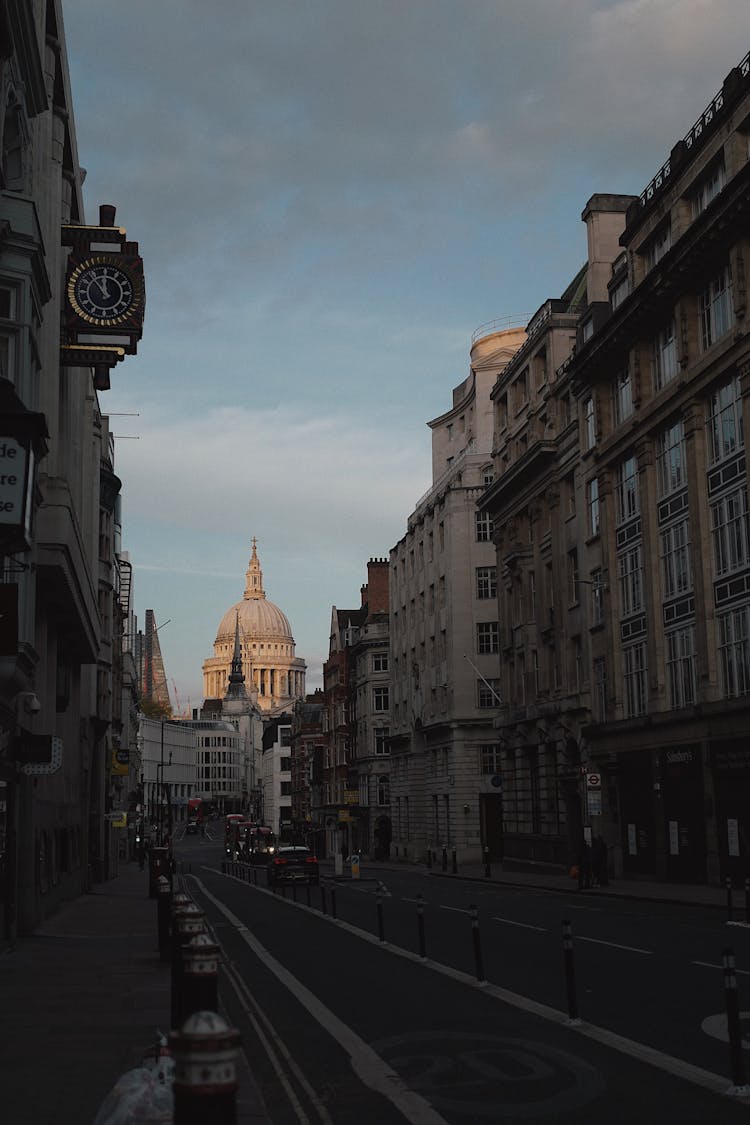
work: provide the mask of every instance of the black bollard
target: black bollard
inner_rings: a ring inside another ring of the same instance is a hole
[[[160,960],[169,961],[171,952],[170,939],[171,893],[169,881],[166,877],[160,876],[157,881],[157,888],[158,892],[157,907],[158,945]]]
[[[320,886],[321,906],[321,911],[324,915],[327,913],[326,902],[326,889],[325,880],[321,880]]]
[[[173,1089],[174,1093],[174,1108],[173,1125],[204,1125],[208,1120],[214,1125],[237,1125],[237,1067],[240,1038],[239,1033],[229,1027],[221,1016],[212,1011],[201,1011],[192,1015],[179,1030],[170,1032],[169,1046],[175,1065]]]
[[[447,847],[443,846],[442,853],[442,871],[447,873],[448,865],[448,860]]]
[[[477,980],[480,982],[485,982],[485,977],[479,927],[478,910],[474,904],[470,906],[471,921]]]
[[[744,1094],[747,1089],[747,1081],[744,1068],[743,1049],[734,953],[732,948],[726,948],[723,952],[723,967],[725,1000],[727,1014],[727,1026],[730,1049],[731,1070],[734,1092]]]
[[[491,873],[490,850],[488,846],[484,846],[484,862],[485,864],[484,875],[487,879],[491,877]]]
[[[294,902],[298,901],[297,900],[296,887],[296,880],[292,880],[292,897]]]
[[[380,942],[385,942],[382,893],[378,890],[376,893],[376,901],[378,924],[378,933]]]
[[[172,940],[171,989],[171,1028],[179,1027],[182,1022],[184,982],[182,947],[194,937],[205,931],[205,915],[195,903],[189,903],[175,913]]]
[[[338,918],[337,917],[336,902],[336,890],[335,885],[331,885],[331,914],[334,919]]]
[[[750,924],[750,877],[746,877],[744,882],[745,896],[745,921]]]
[[[432,849],[428,847],[427,858],[427,866],[430,870],[432,867]]]
[[[731,876],[727,876],[725,880],[727,907],[727,921],[733,921],[733,889]]]
[[[218,1007],[218,978],[220,949],[207,933],[200,933],[182,946],[183,980],[181,1011],[181,1023],[196,1012],[205,1010],[216,1011]]]
[[[456,875],[458,871],[457,862],[457,853],[456,848],[452,848],[452,873]]]
[[[569,1020],[570,1024],[579,1022],[576,988],[572,928],[570,921],[564,920],[562,924],[564,964]]]
[[[311,888],[310,890],[311,885],[309,881],[306,884],[306,904],[309,908],[311,905]]]
[[[257,888],[258,882],[257,868],[253,867],[253,883]]]
[[[418,942],[419,954],[422,959],[426,958],[425,926],[424,917],[424,901],[422,895],[418,893],[417,898],[417,912]]]

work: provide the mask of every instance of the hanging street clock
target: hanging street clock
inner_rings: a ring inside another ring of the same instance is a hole
[[[109,388],[109,371],[128,354],[135,354],[141,337],[145,306],[145,290],[143,266],[136,242],[128,241],[125,229],[115,225],[115,208],[105,204],[100,209],[100,222],[98,226],[71,224],[62,227],[62,244],[70,247],[65,284],[61,344],[61,364],[69,366],[90,366],[94,368],[94,383],[98,390]]]

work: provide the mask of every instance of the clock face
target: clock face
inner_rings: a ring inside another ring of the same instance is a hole
[[[82,319],[92,324],[111,326],[121,325],[141,302],[139,288],[128,273],[120,267],[116,259],[102,256],[83,261],[71,273],[68,283],[68,298],[75,313]]]

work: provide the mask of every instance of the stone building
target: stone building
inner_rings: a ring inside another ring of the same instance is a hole
[[[750,228],[750,56],[745,57],[638,198],[593,196],[583,214],[589,236],[585,302],[547,303],[529,326],[529,343],[502,374],[493,391],[496,422],[495,480],[478,502],[494,515],[502,638],[496,757],[503,796],[506,852],[540,860],[570,863],[583,832],[605,837],[615,874],[710,882],[750,874],[750,706],[750,557],[744,429],[750,385],[746,266]],[[533,368],[539,348],[546,349],[545,362]]]
[[[114,471],[114,444],[101,409],[91,367],[61,366],[61,313],[64,307],[67,249],[62,244],[62,225],[84,224],[80,170],[60,0],[31,0],[2,6],[3,43],[0,58],[0,412],[3,428],[0,449],[5,462],[16,449],[14,465],[29,473],[14,505],[24,511],[15,529],[5,521],[0,528],[2,625],[0,654],[0,914],[5,936],[31,931],[60,904],[109,874],[117,863],[119,838],[110,809],[113,754],[123,748],[119,662],[123,610],[118,588],[117,506],[120,483]]]
[[[492,826],[500,813],[489,787],[485,788],[482,763],[496,740],[493,728],[498,686],[499,632],[495,553],[491,515],[477,508],[477,501],[495,474],[492,458],[493,414],[490,392],[497,377],[525,339],[523,328],[489,326],[478,332],[472,343],[469,375],[454,389],[451,409],[429,423],[432,433],[432,486],[408,518],[406,534],[390,552],[390,793],[392,828],[391,852],[394,857],[425,859],[429,851],[453,847],[463,860],[479,860],[483,839],[497,834]]]
[[[266,598],[255,538],[253,540],[243,599],[228,609],[219,625],[214,644],[214,655],[203,662],[204,698],[214,705],[224,697],[228,686],[234,650],[235,628],[238,619],[239,624],[243,674],[248,688],[257,692],[257,703],[265,719],[287,712],[296,700],[305,698],[305,661],[295,655],[295,644],[289,621],[280,608]]]
[[[291,754],[291,810],[292,832],[294,842],[310,845],[316,852],[321,843],[321,822],[323,757],[325,741],[323,730],[324,695],[321,689],[295,703],[292,713],[290,742]]]

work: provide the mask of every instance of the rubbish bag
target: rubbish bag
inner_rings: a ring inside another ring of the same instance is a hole
[[[173,1125],[173,1091],[172,1087],[173,1063],[171,1059],[164,1059],[156,1068],[139,1067],[126,1072],[119,1078],[101,1106],[92,1125]]]

